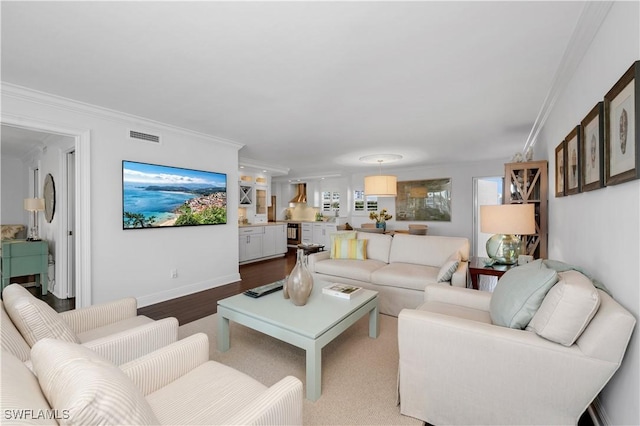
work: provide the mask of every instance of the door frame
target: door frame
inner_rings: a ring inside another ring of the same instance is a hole
[[[91,134],[90,130],[72,127],[9,114],[3,113],[0,122],[3,125],[29,130],[66,136],[74,139],[74,148],[76,156],[75,179],[75,200],[76,240],[75,263],[76,291],[76,308],[90,306],[92,299],[91,276],[91,235],[90,158],[90,148]],[[69,272],[66,261],[68,246],[64,219],[57,230],[58,240],[56,246],[57,257],[56,261],[58,277],[66,277]],[[66,197],[55,205],[60,208],[59,213],[62,218],[67,218],[66,195],[63,189],[61,197]],[[64,188],[66,183],[66,176],[59,187]]]

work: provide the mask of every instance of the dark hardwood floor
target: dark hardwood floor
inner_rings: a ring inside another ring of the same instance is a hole
[[[174,317],[178,319],[180,325],[199,319],[212,314],[216,313],[218,300],[240,293],[246,290],[282,279],[293,269],[296,261],[295,249],[291,248],[284,257],[252,263],[240,266],[241,281],[170,300],[138,309],[138,314],[147,316],[155,320],[168,317]]]

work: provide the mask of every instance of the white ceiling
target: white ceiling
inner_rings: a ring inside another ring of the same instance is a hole
[[[363,155],[394,152],[405,157],[393,166],[401,167],[500,158],[507,159],[523,149],[555,78],[586,2],[359,2],[140,2],[2,2],[2,81],[7,82],[216,136],[244,144],[240,156],[279,168],[290,168],[290,176],[304,176],[371,169],[357,160]]]

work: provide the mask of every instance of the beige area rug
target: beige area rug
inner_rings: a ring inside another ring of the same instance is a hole
[[[322,356],[322,396],[315,402],[304,399],[304,425],[422,425],[421,421],[400,414],[396,399],[398,357],[397,338],[397,318],[380,314],[380,336],[376,339],[368,338],[368,316],[364,317],[323,349]],[[216,314],[181,326],[179,330],[180,338],[199,332],[205,332],[209,337],[211,359],[232,367],[247,374],[269,387],[287,375],[295,376],[305,383],[305,354],[303,350],[237,324],[231,322],[231,349],[224,353],[219,352],[216,347]]]

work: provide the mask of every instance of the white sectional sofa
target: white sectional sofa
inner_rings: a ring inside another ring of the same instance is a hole
[[[366,239],[366,260],[360,260],[339,258],[331,258],[331,249],[308,256],[308,267],[315,280],[321,280],[326,282],[351,284],[374,290],[379,292],[379,308],[381,313],[397,316],[402,309],[407,308],[413,309],[424,303],[424,290],[427,285],[437,283],[462,287],[467,287],[467,276],[469,252],[469,241],[465,237],[425,236],[402,234],[392,235],[357,232],[356,239]],[[438,276],[442,274],[443,270],[454,265],[452,277],[448,280],[438,282]],[[459,258],[458,262],[451,261],[457,252]]]

